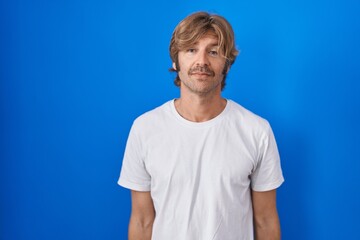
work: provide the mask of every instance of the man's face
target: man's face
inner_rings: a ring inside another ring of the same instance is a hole
[[[220,52],[218,44],[218,38],[212,34],[205,34],[201,39],[192,46],[179,52],[178,57],[179,65],[180,69],[178,73],[181,80],[181,87],[183,91],[189,91],[193,93],[204,95],[214,92],[221,92],[221,83],[224,78],[224,72],[226,73],[228,69],[224,71],[225,63],[225,59]],[[176,67],[174,63],[173,65],[174,69]]]

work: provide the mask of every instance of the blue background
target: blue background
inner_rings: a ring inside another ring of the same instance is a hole
[[[359,223],[360,203],[359,123],[360,119],[360,2],[355,0],[251,1],[114,1],[88,1],[2,0],[0,4],[0,187],[0,236],[1,240],[96,239],[126,239],[130,207],[130,192],[116,185],[127,136],[132,122],[138,115],[159,105],[168,100],[179,96],[178,90],[173,84],[174,75],[167,71],[171,64],[168,47],[172,31],[180,20],[194,11],[205,10],[224,15],[233,25],[240,54],[229,74],[223,95],[240,103],[247,108],[269,120],[276,135],[286,182],[278,191],[278,207],[282,225],[283,239],[360,239]]]

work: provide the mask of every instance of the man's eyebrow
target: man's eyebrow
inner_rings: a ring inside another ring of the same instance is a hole
[[[206,47],[209,48],[216,47],[220,47],[219,43],[211,43]],[[191,44],[186,48],[191,48],[196,46],[200,43],[199,42],[195,42]]]
[[[221,46],[217,43],[212,43],[214,44],[210,44],[209,43],[208,48],[212,48],[217,47],[218,48]]]

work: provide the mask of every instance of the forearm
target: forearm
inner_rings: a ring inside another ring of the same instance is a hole
[[[130,240],[150,240],[151,238],[152,233],[153,219],[148,219],[147,221],[138,219],[131,217],[129,225],[129,229],[128,238]]]

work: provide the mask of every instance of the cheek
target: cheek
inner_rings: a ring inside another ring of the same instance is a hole
[[[227,67],[225,63],[217,63],[219,64],[215,65],[216,67],[217,68],[213,69],[216,73],[218,75],[223,75],[227,73]]]
[[[188,77],[187,71],[186,73],[184,68],[182,68],[181,71],[178,72],[178,74],[181,80],[186,80]]]
[[[188,74],[187,73],[190,67],[187,63],[186,65],[186,62],[179,61],[179,65],[177,66],[180,68],[179,75],[180,73],[184,74]]]
[[[186,76],[186,67],[180,63],[179,62],[179,66],[178,67],[180,68],[177,73],[178,73],[178,75],[180,78],[181,79],[185,78],[183,77]]]

